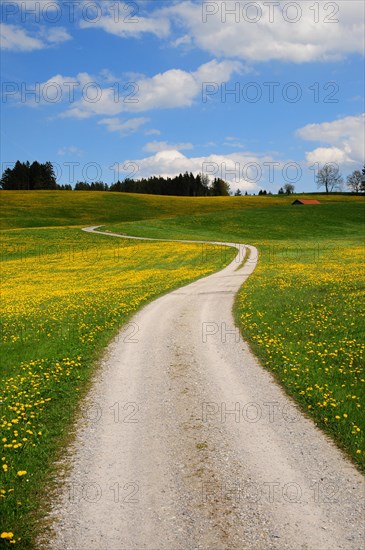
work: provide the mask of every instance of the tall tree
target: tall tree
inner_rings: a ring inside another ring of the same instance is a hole
[[[351,190],[353,192],[359,192],[361,191],[362,181],[362,175],[360,171],[361,170],[354,170],[353,173],[347,176],[347,185]]]
[[[343,182],[343,178],[341,174],[338,166],[334,164],[325,164],[319,171],[316,177],[317,185],[318,189],[325,187],[326,194],[335,190],[341,190]]]
[[[286,183],[283,188],[285,194],[289,195],[294,193],[295,188],[293,184],[287,183]]]
[[[37,161],[34,161],[31,166],[28,161],[24,163],[17,161],[12,169],[9,168],[5,170],[0,181],[1,189],[8,190],[23,190],[46,189],[60,189],[56,182],[56,178],[52,164],[49,162],[42,164]]]
[[[201,179],[202,191],[202,195],[207,196],[209,193],[209,176],[206,174],[201,173],[200,175]]]
[[[26,190],[30,189],[29,172],[29,162],[23,163],[17,161],[12,169],[6,169],[2,176],[1,185],[4,190]]]
[[[220,178],[214,178],[210,188],[212,196],[229,196],[229,191],[230,189],[229,184],[222,179]]]
[[[57,187],[56,178],[53,166],[51,162],[48,161],[43,165],[42,166],[44,178],[44,188],[49,189],[56,189]]]

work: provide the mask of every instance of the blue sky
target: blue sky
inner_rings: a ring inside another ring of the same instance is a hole
[[[344,176],[361,166],[364,161],[364,3],[360,1],[320,2],[302,2],[138,1],[134,2],[74,0],[16,0],[2,2],[1,44],[2,48],[2,170],[17,160],[51,161],[56,168],[59,183],[75,183],[79,180],[112,182],[127,176],[172,175],[183,171],[203,172],[228,179],[232,188],[256,193],[261,187],[275,192],[286,182],[294,183],[297,191],[315,191],[315,171],[326,162],[338,163]]]

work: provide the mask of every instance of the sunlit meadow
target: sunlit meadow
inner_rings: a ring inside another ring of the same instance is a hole
[[[235,305],[236,319],[254,352],[307,413],[364,469],[365,465],[364,422],[364,256],[365,202],[362,197],[334,195],[318,197],[322,204],[315,207],[291,207],[289,197],[245,197],[208,199],[140,196],[109,193],[1,192],[3,207],[1,254],[2,263],[1,372],[2,385],[1,408],[1,504],[2,510],[1,543],[32,548],[51,492],[57,485],[60,471],[56,465],[70,440],[76,414],[82,414],[79,404],[88,389],[103,351],[112,337],[124,326],[120,336],[127,342],[139,337],[129,320],[135,311],[159,295],[220,268],[234,256],[235,250],[189,244],[141,242],[84,233],[79,229],[64,226],[100,224],[115,232],[170,239],[201,239],[249,243],[258,247],[260,255],[257,269],[241,289]]]
[[[321,246],[308,244],[286,246],[263,242],[261,249],[261,260],[255,274],[242,288],[236,304],[236,317],[256,353],[261,359],[263,364],[273,372],[288,391],[316,421],[318,425],[334,437],[361,467],[365,468],[365,430],[364,407],[365,385],[365,345],[364,341],[365,325],[364,246],[350,241],[338,243],[322,241]]]
[[[199,244],[148,243],[83,233],[80,229],[58,229],[8,230],[2,236],[1,388],[1,459],[2,481],[0,492],[4,522],[1,527],[2,541],[9,544],[20,543],[25,548],[32,537],[33,521],[40,499],[44,498],[43,489],[45,482],[49,484],[53,476],[53,462],[74,416],[79,397],[84,394],[100,353],[117,330],[139,308],[157,296],[216,270],[223,265],[222,256]],[[138,327],[127,323],[119,337],[124,338],[127,345],[138,339]],[[234,249],[229,249],[226,260],[235,255]]]

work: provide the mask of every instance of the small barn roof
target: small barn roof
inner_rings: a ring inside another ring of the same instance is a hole
[[[317,200],[312,199],[308,200],[304,199],[296,199],[292,204],[292,205],[299,204],[307,205],[314,204],[319,204],[321,203]]]

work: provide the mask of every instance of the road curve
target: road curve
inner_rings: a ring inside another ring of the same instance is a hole
[[[267,371],[262,368],[235,327],[232,312],[234,295],[256,266],[257,254],[255,247],[231,244],[239,249],[236,259],[221,271],[167,294],[144,307],[109,346],[99,373],[85,404],[72,454],[70,473],[52,511],[55,537],[39,546],[59,550],[245,550],[252,549],[329,550],[362,549],[364,544],[364,480],[356,469],[310,419],[303,416]],[[248,248],[252,253],[242,266],[243,255]]]

